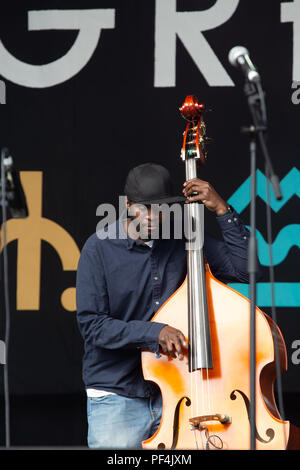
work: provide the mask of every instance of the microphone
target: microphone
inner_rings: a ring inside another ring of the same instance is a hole
[[[1,181],[5,186],[5,188],[2,188],[2,184],[0,184],[0,191],[4,191],[6,196],[6,202],[8,206],[12,218],[26,218],[28,215],[28,210],[26,198],[22,185],[19,174],[19,172],[15,169],[13,159],[10,154],[8,148],[3,148],[1,152],[1,173],[4,172],[4,175],[1,174]]]
[[[228,57],[229,61],[233,66],[241,68],[247,79],[251,82],[257,83],[260,82],[260,76],[252,62],[249,56],[249,51],[245,47],[241,46],[234,46],[230,51]]]

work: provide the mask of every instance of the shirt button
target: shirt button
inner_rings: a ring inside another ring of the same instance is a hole
[[[159,305],[159,301],[156,301],[155,304],[158,305]]]
[[[158,280],[158,277],[154,277],[154,280]]]
[[[248,238],[245,236],[242,238],[246,240]]]
[[[231,223],[231,219],[228,219],[228,223]]]
[[[233,220],[236,221],[237,221],[237,218],[235,216]]]

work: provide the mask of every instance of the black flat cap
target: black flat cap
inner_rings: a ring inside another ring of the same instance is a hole
[[[169,204],[179,202],[184,202],[186,198],[183,196],[175,196],[172,191],[171,177],[169,171],[161,165],[153,163],[145,163],[131,169],[128,173],[124,189],[125,194],[129,200],[143,204],[160,204],[165,203]]]

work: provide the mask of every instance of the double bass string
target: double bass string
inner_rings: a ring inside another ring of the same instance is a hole
[[[210,415],[214,414],[214,410],[212,408],[211,392],[209,370],[208,363],[208,359],[207,338],[205,333],[204,338],[205,360],[205,368],[201,368],[199,372],[200,378],[202,385],[202,397],[203,395],[202,404],[202,414],[206,415]],[[209,328],[209,325],[206,324],[207,320],[205,313],[205,302],[202,296],[202,303],[201,314],[204,331],[206,331],[207,327]],[[199,249],[199,256],[202,257],[201,261],[203,264],[203,248]],[[204,273],[204,280],[203,278],[204,285],[204,289],[206,292],[206,278]],[[198,227],[199,233],[203,233],[202,227]],[[200,430],[201,440],[203,436],[203,430],[204,429]],[[206,440],[209,432],[206,427]],[[203,247],[203,243],[200,244]],[[213,436],[213,442],[215,439]],[[199,217],[199,222],[201,219]]]
[[[207,405],[207,409],[208,410],[204,409],[204,414],[208,414],[212,415],[213,413],[212,405],[211,400],[210,379],[209,374],[208,363],[207,344],[207,340],[206,335],[204,335],[205,347],[205,355],[206,365],[205,370],[201,369],[202,378],[202,382],[204,381],[203,376],[204,371],[206,374],[206,389]],[[206,323],[205,325],[206,320],[204,312],[204,304],[202,310],[202,315],[204,327],[205,331],[206,329]],[[208,435],[209,435],[209,431],[207,430]]]
[[[191,370],[190,374],[191,398],[191,404],[192,402],[190,418],[196,417],[199,410],[199,399],[198,384],[197,377],[195,381],[195,375],[197,371]],[[195,322],[192,322],[192,332],[191,330],[192,338],[189,339],[193,342],[196,337],[196,331]],[[191,237],[192,229],[191,217],[188,217],[188,230],[189,242]],[[198,434],[196,429],[194,427],[193,431],[196,445],[197,449],[199,449],[198,440]],[[192,270],[193,266],[191,260],[191,255],[189,258],[189,275],[193,276]],[[192,355],[194,352],[194,346],[191,352],[191,359],[193,363],[193,359]],[[203,449],[203,442],[202,444],[202,451]]]
[[[200,412],[199,401],[199,391],[198,387],[199,383],[199,371],[196,370],[191,372],[191,399],[193,404],[191,412],[191,418],[192,418],[199,415],[201,411]],[[195,441],[197,449],[199,449],[199,445],[198,440],[199,436],[199,432],[195,427],[193,430]],[[205,447],[202,436],[201,432],[200,431],[201,446],[204,451]],[[201,384],[202,393],[201,394],[201,398],[203,402],[203,381],[200,380]],[[196,401],[196,405],[195,407],[194,401]]]
[[[202,392],[203,396],[202,403],[202,413],[200,413],[205,415],[209,414],[213,414],[212,406],[211,402],[210,383],[208,364],[207,338],[205,333],[204,337],[205,361],[205,368],[201,368],[200,373],[200,378],[202,385]],[[206,323],[205,306],[204,299],[202,296],[202,306],[201,311],[202,321],[204,330],[205,332],[207,327]],[[203,248],[199,249],[199,256],[201,256],[201,263],[203,263]],[[202,227],[198,226],[199,234],[203,234]],[[204,288],[206,291],[205,273],[204,275]],[[200,433],[201,435],[201,441],[202,439],[203,433],[201,429]],[[203,247],[203,240],[201,240],[201,246]],[[201,221],[201,217],[197,220]],[[200,204],[196,202],[195,204]]]
[[[200,404],[200,400],[202,405],[201,408],[204,409],[204,385],[203,381],[200,375],[200,385],[199,382],[199,370],[191,370],[190,374],[191,384],[191,400],[192,404],[191,409],[191,414],[190,418],[201,415]],[[193,320],[191,333],[192,335],[192,341],[193,347],[191,355],[195,352],[194,346],[194,342],[197,338],[196,337],[196,325]],[[189,241],[191,241],[192,229],[192,218],[190,215],[188,218],[188,231]],[[199,450],[199,441],[198,443],[199,433],[195,427],[193,430],[196,446]],[[191,261],[191,256],[189,256],[189,276],[194,277],[195,273],[191,271],[193,271],[193,264]],[[201,446],[204,451],[205,447],[203,440],[202,434],[200,431]]]
[[[195,417],[203,415],[212,414],[212,410],[210,388],[210,380],[208,366],[207,341],[206,335],[204,335],[205,357],[206,364],[205,367],[191,372],[191,381],[192,417]],[[197,448],[199,448],[198,443],[198,436],[201,440],[201,446],[203,450],[206,449],[206,445],[203,439],[203,429],[199,428],[194,430]],[[201,311],[202,323],[206,330],[206,323],[203,298],[202,299],[202,306]],[[192,333],[193,335],[193,340],[199,340],[196,336],[196,326],[194,321]],[[188,221],[189,225],[189,234],[192,234],[192,219],[190,216]],[[193,264],[190,262],[190,273],[193,278],[196,274],[193,270]],[[201,249],[198,255],[202,256]],[[195,205],[199,203],[191,203]],[[198,227],[199,231],[200,227]]]

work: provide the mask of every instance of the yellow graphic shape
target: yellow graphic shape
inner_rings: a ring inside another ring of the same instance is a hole
[[[61,261],[63,270],[68,271],[76,271],[80,252],[75,242],[68,232],[56,223],[49,219],[42,217],[42,171],[24,171],[20,173],[22,185],[26,196],[29,216],[23,219],[11,219],[6,222],[6,245],[15,240],[18,242],[17,253],[17,310],[39,310],[40,306],[41,251],[41,240],[45,241],[51,245],[56,251]],[[61,294],[61,302],[63,307],[67,310],[72,311],[76,311],[76,305],[75,288],[68,288]],[[3,248],[3,225],[1,228],[1,239],[0,252]]]

